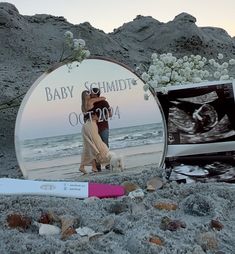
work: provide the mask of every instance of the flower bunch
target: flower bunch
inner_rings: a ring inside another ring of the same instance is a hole
[[[151,64],[148,69],[148,70],[142,73],[141,78],[147,83],[144,87],[145,93],[150,87],[153,89],[164,92],[168,92],[165,87],[176,85],[194,83],[211,80],[225,80],[234,79],[229,74],[228,68],[233,65],[235,65],[235,59],[231,59],[227,62],[222,62],[223,56],[222,54],[218,54],[218,60],[212,59],[208,59],[199,55],[185,56],[181,58],[177,58],[170,53],[159,55],[155,53],[151,57]],[[145,95],[145,100],[149,96]]]
[[[90,52],[87,48],[86,50],[86,44],[84,40],[82,39],[78,39],[74,38],[73,33],[70,31],[66,31],[64,35],[64,41],[62,53],[59,61],[69,62],[76,61],[80,62],[86,58],[90,56]]]

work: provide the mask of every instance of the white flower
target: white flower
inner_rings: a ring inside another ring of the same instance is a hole
[[[149,85],[148,84],[144,84],[143,89],[146,93],[149,89]]]
[[[73,37],[73,33],[70,31],[66,31],[64,34],[65,38],[67,38],[72,39]]]
[[[230,65],[235,65],[235,59],[230,59],[229,62]]]
[[[168,83],[170,81],[169,77],[165,76],[162,76],[161,81],[164,83]]]
[[[188,61],[188,56],[184,56],[183,59],[185,62]]]
[[[150,65],[148,72],[150,74],[155,74],[157,70],[156,66],[154,65]]]
[[[171,53],[167,53],[159,55],[153,53],[151,57],[153,61],[149,67],[148,71],[144,72],[141,77],[148,84],[144,86],[145,93],[150,87],[159,90],[157,91],[163,90],[162,88],[175,85],[194,83],[205,81],[208,79],[212,80],[213,78],[217,80],[223,80],[232,79],[232,77],[229,77],[229,68],[231,65],[235,65],[235,59],[231,59],[227,62],[221,63],[221,61],[217,61],[214,59],[206,60],[208,59],[199,55],[183,56],[182,58],[178,58],[174,57]],[[223,55],[218,53],[218,58],[219,60],[223,59]],[[148,99],[150,95],[145,94],[145,99]],[[208,68],[208,70],[205,69]]]
[[[137,80],[135,80],[134,77],[131,81],[132,86],[133,85],[137,85]]]
[[[145,71],[141,76],[141,77],[146,83],[149,79],[150,77]]]
[[[225,61],[222,65],[223,68],[226,69],[228,68],[228,63],[226,62]]]
[[[146,102],[149,98],[149,95],[145,93],[144,96],[144,100],[146,100]]]
[[[214,71],[214,78],[219,79],[220,77],[220,72],[216,71],[215,73]]]
[[[192,78],[192,82],[194,83],[198,83],[202,81],[201,78],[197,77],[193,77],[195,78]]]
[[[196,55],[195,60],[200,61],[202,57],[200,55]]]
[[[88,58],[90,55],[90,51],[88,50],[83,50],[83,51],[85,58]]]
[[[215,61],[214,59],[210,59],[209,62],[211,65],[214,65]]]
[[[155,53],[153,53],[151,57],[154,61],[155,60],[158,58],[158,55]]]
[[[229,79],[229,75],[222,75],[220,78],[220,80],[228,80]]]
[[[219,60],[223,59],[223,54],[219,53],[217,57],[218,57]]]
[[[77,50],[81,48],[84,48],[85,46],[85,41],[82,39],[73,39],[73,41],[74,49]]]

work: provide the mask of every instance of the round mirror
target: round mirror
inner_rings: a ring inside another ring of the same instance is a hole
[[[75,62],[68,64],[61,65],[46,72],[31,87],[23,100],[18,113],[15,132],[15,142],[17,158],[24,177],[30,179],[82,179],[86,176],[93,177],[103,174],[130,174],[151,168],[157,168],[161,166],[164,160],[166,143],[165,124],[164,117],[156,97],[148,90],[149,96],[145,94],[143,87],[145,83],[127,67],[119,63],[103,58],[85,59],[82,63]]]

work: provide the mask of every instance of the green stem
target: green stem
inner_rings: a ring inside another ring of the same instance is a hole
[[[0,106],[4,105],[8,105],[12,103],[14,101],[20,97],[26,94],[27,93],[22,93],[24,94],[21,94],[6,102],[0,104]]]

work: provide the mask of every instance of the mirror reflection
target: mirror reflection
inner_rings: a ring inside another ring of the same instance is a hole
[[[36,81],[26,95],[21,105],[17,118],[15,136],[16,153],[19,164],[25,178],[32,179],[74,179],[79,180],[87,177],[93,177],[97,175],[122,174],[130,174],[154,167],[158,167],[162,164],[165,150],[165,136],[163,116],[154,96],[148,90],[149,96],[147,101],[144,97],[143,81],[126,67],[115,62],[99,59],[87,59],[80,63],[74,63],[60,66],[51,72],[45,74]]]

